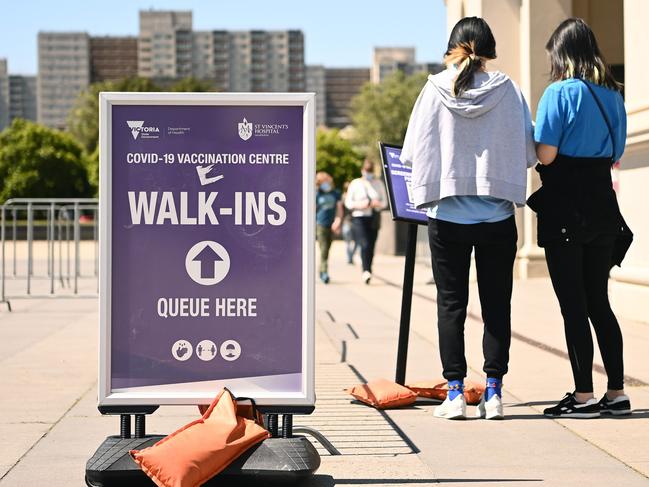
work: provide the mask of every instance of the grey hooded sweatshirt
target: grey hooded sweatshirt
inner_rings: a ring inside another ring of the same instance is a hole
[[[412,185],[414,204],[420,208],[429,207],[445,197],[467,195],[490,196],[514,202],[518,206],[524,206],[526,199],[526,169],[534,165],[536,158],[530,111],[520,90],[508,76],[500,72],[476,72],[472,87],[457,98],[451,95],[452,82],[457,73],[453,67],[429,77],[413,108],[401,155],[402,163],[413,166]]]

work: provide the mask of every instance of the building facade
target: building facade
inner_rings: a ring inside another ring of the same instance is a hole
[[[325,74],[326,70],[324,66],[320,65],[311,65],[306,67],[306,91],[316,93],[316,125],[319,126],[326,125],[326,85]]]
[[[38,99],[38,121],[49,126],[61,129],[65,127],[68,114],[73,107],[79,93],[88,87],[90,80],[90,43],[88,34],[83,32],[39,32],[38,37],[38,79],[37,83]]]
[[[52,127],[63,128],[79,93],[91,83],[137,76],[153,79],[164,86],[182,78],[192,77],[209,82],[219,91],[254,92],[301,92],[306,90],[306,72],[304,62],[304,34],[298,30],[264,31],[260,30],[240,31],[192,31],[192,11],[166,11],[148,10],[139,12],[139,37],[92,37],[82,32],[39,33],[38,40],[39,71],[37,84],[38,100],[37,109],[39,122]]]
[[[9,102],[9,78],[7,60],[5,59],[0,59],[0,131],[7,127],[10,122],[9,109],[10,111]]]
[[[200,79],[212,81],[218,91],[255,92],[291,92],[304,91],[306,86],[306,75],[304,63],[304,37],[302,31],[264,31],[260,30],[244,31],[217,31],[193,31],[193,76]]]
[[[399,70],[406,70],[410,71],[412,67],[416,64],[416,51],[414,47],[375,47],[373,53],[371,73],[371,79],[372,83],[378,84],[395,72]]]
[[[193,37],[192,28],[192,11],[160,11],[148,10],[139,12],[138,63],[138,72],[140,76],[151,78],[181,78],[191,76],[192,72]]]
[[[364,84],[370,81],[370,69],[366,68],[325,68],[325,74],[326,124],[328,127],[343,128],[351,124],[350,106],[352,98],[358,94]]]
[[[37,76],[9,75],[9,113],[10,123],[16,118],[20,118],[33,121],[37,120]]]
[[[649,206],[649,125],[649,98],[646,88],[649,71],[645,53],[649,40],[649,31],[644,22],[649,16],[649,2],[642,0],[496,0],[446,0],[448,30],[463,16],[481,16],[488,22],[497,40],[498,58],[490,64],[510,75],[520,86],[534,114],[540,97],[548,83],[549,67],[544,47],[550,35],[560,22],[571,16],[581,16],[593,29],[603,52],[618,78],[625,83],[624,93],[628,119],[627,143],[618,175],[618,199],[625,218],[635,234],[635,239],[621,268],[614,268],[611,273],[611,297],[616,311],[622,316],[639,321],[649,322],[646,304],[649,300],[649,220],[645,211]],[[518,216],[521,239],[517,262],[517,270],[520,277],[525,278],[547,273],[543,252],[536,244],[536,217],[529,208],[524,208]],[[535,171],[528,171],[528,191],[534,191],[540,184]]]
[[[106,81],[117,80],[138,75],[138,39],[135,37],[125,37],[104,36],[100,37],[90,37],[90,57],[91,83]]]

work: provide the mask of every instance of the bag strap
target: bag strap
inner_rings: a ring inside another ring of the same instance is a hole
[[[612,146],[612,150],[611,161],[615,162],[614,160],[616,152],[616,148],[614,135],[611,123],[605,110],[599,98],[594,91],[588,82],[581,80],[585,85],[591,94],[595,101],[603,117],[608,129],[611,140]]]

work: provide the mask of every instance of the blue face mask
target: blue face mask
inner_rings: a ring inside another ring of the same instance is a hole
[[[330,183],[326,182],[320,185],[320,190],[324,192],[328,192],[331,191],[332,188]]]
[[[374,174],[370,173],[365,173],[364,175],[365,179],[370,180],[372,180],[374,178]]]

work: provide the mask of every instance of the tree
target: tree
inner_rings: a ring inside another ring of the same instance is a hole
[[[108,81],[92,84],[78,96],[75,105],[69,114],[67,124],[68,130],[83,146],[87,154],[92,154],[97,147],[98,141],[98,137],[99,93],[105,91],[130,92],[151,92],[160,91],[160,89],[154,82],[147,78],[132,77],[134,78],[127,78],[117,81]]]
[[[28,197],[32,198],[39,197],[87,197],[91,193],[86,170],[85,155],[82,147],[68,134],[22,119],[15,119],[9,128],[0,133],[0,201],[5,202],[8,198]]]
[[[215,91],[214,86],[212,82],[205,80],[201,80],[193,77],[190,77],[179,80],[170,86],[169,90],[173,92],[206,92]]]
[[[321,128],[317,130],[316,139],[316,171],[326,171],[332,176],[337,187],[341,189],[346,181],[350,181],[360,175],[360,168],[362,161],[362,155],[357,152],[353,147],[350,141],[344,139],[339,136],[339,130],[335,129],[325,129]]]
[[[422,72],[408,77],[402,71],[398,71],[379,84],[366,83],[359,94],[352,99],[352,116],[353,124],[357,132],[357,142],[372,160],[379,161],[378,141],[401,145],[404,139],[409,119],[414,103],[426,80],[427,74]]]

